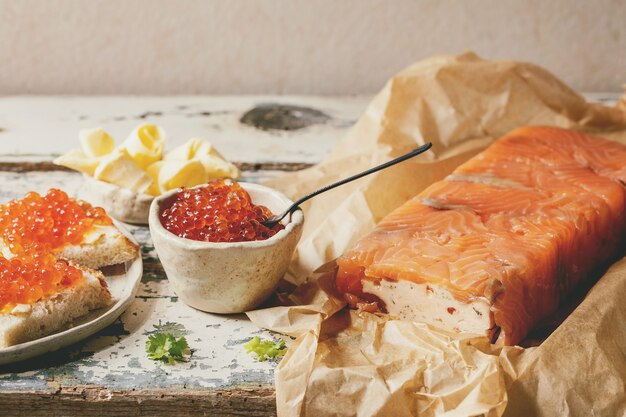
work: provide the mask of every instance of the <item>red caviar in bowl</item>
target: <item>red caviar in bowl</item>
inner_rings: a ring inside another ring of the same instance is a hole
[[[161,223],[169,231],[177,236],[193,240],[212,242],[237,242],[266,240],[285,227],[279,223],[270,229],[260,223],[269,218],[272,214],[267,207],[253,204],[249,194],[236,182],[220,180],[215,180],[204,186],[192,189],[181,189],[166,202],[160,216]]]
[[[89,203],[72,199],[63,191],[56,189],[51,189],[44,197],[35,192],[30,192],[22,199],[16,199],[0,206],[0,228],[4,242],[14,254],[26,252],[36,252],[56,249],[66,245],[75,245],[80,244],[86,232],[96,224],[103,225],[111,225],[112,221],[101,207],[92,207]]]
[[[43,298],[53,295],[64,289],[72,286],[84,279],[80,270],[64,261],[56,259],[54,255],[47,253],[38,252],[20,256],[9,259],[0,256],[0,313],[5,313],[18,304],[32,304]]]

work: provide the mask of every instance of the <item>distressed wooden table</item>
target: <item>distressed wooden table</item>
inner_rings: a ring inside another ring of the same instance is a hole
[[[241,345],[255,335],[271,338],[278,337],[253,326],[244,315],[223,316],[199,312],[178,301],[157,258],[147,228],[130,226],[130,230],[142,245],[144,275],[135,302],[115,323],[103,331],[69,348],[21,363],[0,367],[0,405],[3,415],[40,416],[141,416],[234,415],[257,416],[275,415],[273,380],[274,362],[259,362],[246,354]],[[247,181],[258,181],[282,172],[301,169],[319,161],[356,120],[367,104],[369,97],[331,98],[283,96],[279,97],[18,97],[0,98],[0,203],[32,190],[42,192],[57,186],[74,195],[83,182],[81,176],[50,164],[53,157],[78,146],[77,131],[82,128],[102,126],[120,142],[138,123],[149,122],[162,126],[168,134],[166,147],[171,148],[193,137],[203,137],[212,141],[223,154],[241,168]],[[145,353],[145,343],[149,335],[160,330],[186,336],[193,350],[191,361],[170,366],[149,360]],[[616,95],[589,95],[599,101],[614,101]]]
[[[260,362],[246,354],[242,345],[255,335],[268,338],[278,337],[256,327],[243,315],[220,316],[197,311],[180,302],[171,288],[152,245],[147,227],[128,227],[143,247],[144,275],[135,302],[112,326],[74,346],[21,363],[0,367],[0,405],[3,415],[29,416],[102,415],[148,416],[225,415],[264,416],[275,414],[273,379],[274,362]],[[112,97],[106,98],[44,97],[9,97],[0,99],[0,202],[22,196],[29,190],[43,192],[52,187],[59,187],[74,195],[81,185],[83,177],[50,164],[53,157],[78,146],[77,131],[82,128],[102,126],[121,142],[138,123],[157,123],[167,131],[166,147],[171,148],[193,137],[203,137],[211,141],[228,159],[237,163],[247,181],[258,181],[285,171],[297,170],[319,161],[358,117],[367,103],[367,98],[259,97],[186,97],[166,98]],[[160,330],[186,335],[193,352],[190,362],[169,366],[147,359],[145,343],[149,335]]]

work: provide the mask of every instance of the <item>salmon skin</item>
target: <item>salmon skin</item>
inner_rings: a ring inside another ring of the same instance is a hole
[[[571,290],[588,277],[593,269],[615,257],[623,246],[626,229],[626,146],[571,130],[548,127],[527,127],[514,130],[459,167],[447,178],[432,185],[385,217],[372,232],[359,240],[355,246],[338,259],[336,285],[351,307],[383,312],[403,318],[423,321],[455,330],[484,333],[500,344],[513,345],[521,341],[539,320],[554,312]]]

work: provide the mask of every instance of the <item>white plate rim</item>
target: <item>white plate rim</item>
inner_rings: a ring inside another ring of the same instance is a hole
[[[126,288],[131,285],[130,291],[125,291],[122,297],[114,304],[93,319],[62,331],[31,341],[0,349],[0,366],[18,362],[58,350],[78,342],[109,326],[131,305],[134,300],[143,276],[143,263],[140,249],[139,254],[129,265],[122,279],[133,281],[128,283]],[[137,246],[141,247],[132,234],[118,221],[113,219],[115,226]]]

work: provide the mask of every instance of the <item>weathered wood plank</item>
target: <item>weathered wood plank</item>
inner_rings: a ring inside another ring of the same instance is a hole
[[[74,172],[71,169],[57,165],[50,161],[36,161],[32,162],[26,161],[20,161],[18,162],[0,162],[0,171],[17,173],[36,172],[53,172],[57,171],[70,172]],[[289,172],[296,171],[310,167],[312,163],[294,162],[233,162],[241,171],[245,171],[251,173],[261,171],[278,171]]]
[[[234,416],[267,417],[276,415],[275,404],[275,394],[273,389],[236,387],[201,392],[185,390],[143,390],[139,388],[129,391],[110,390],[106,387],[79,386],[71,388],[62,388],[52,393],[48,391],[4,391],[0,392],[0,405],[4,417],[58,417],[72,415],[95,417],[109,417],[114,416],[139,417]]]
[[[315,163],[332,148],[337,141],[357,119],[369,101],[369,97],[329,97],[265,96],[212,97],[189,96],[168,97],[68,97],[0,97],[0,161],[5,156],[26,156],[34,159],[61,154],[79,146],[77,134],[80,129],[103,126],[120,144],[135,127],[142,123],[154,123],[164,128],[167,134],[166,151],[194,137],[201,137],[211,141],[228,160],[252,163],[267,161]],[[267,109],[269,104],[274,106],[274,110],[267,113],[254,112],[254,108]],[[258,116],[251,122],[241,119],[251,111]],[[286,106],[297,106],[295,111],[285,111]],[[311,116],[320,113],[328,116],[323,118]],[[311,110],[300,112],[299,108]]]

